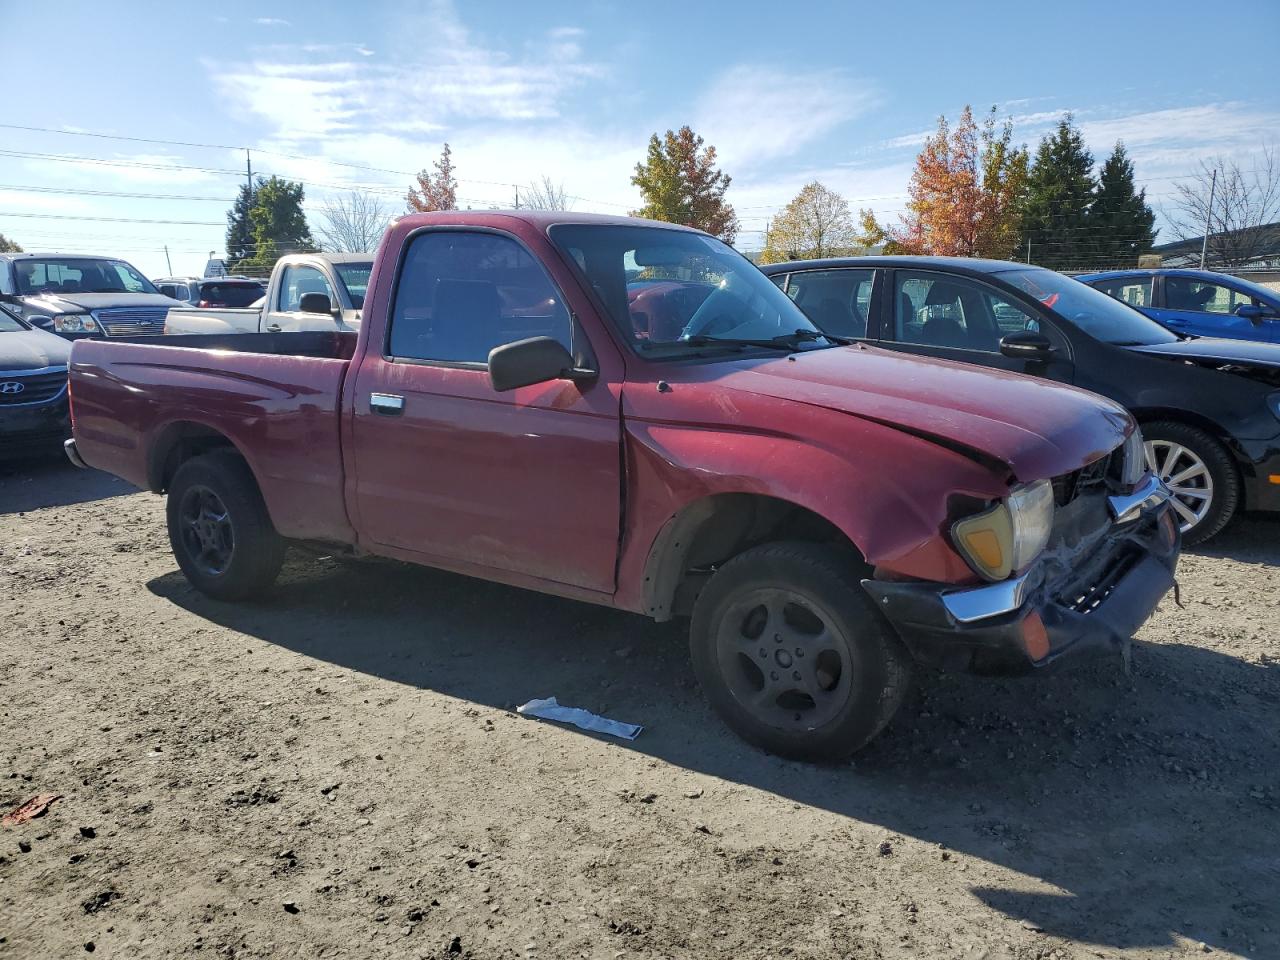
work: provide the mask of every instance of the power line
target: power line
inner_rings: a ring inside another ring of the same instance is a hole
[[[225,227],[225,221],[201,221],[102,217],[83,215],[63,215],[27,213],[0,211],[0,217],[7,217],[79,221],[83,220],[126,223],[180,225],[214,226]]]
[[[8,190],[16,192],[28,192],[75,196],[95,196],[119,198],[192,201],[210,201],[222,203],[228,202],[226,197],[163,194],[108,191],[79,188],[63,188],[22,185],[0,184],[0,190]]]

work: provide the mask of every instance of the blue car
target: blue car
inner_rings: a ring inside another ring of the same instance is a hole
[[[1206,271],[1183,269],[1156,269],[1152,270],[1127,270],[1083,275],[1076,278],[1141,311],[1176,333],[1195,336],[1238,339],[1280,343],[1280,292],[1237,277]]]

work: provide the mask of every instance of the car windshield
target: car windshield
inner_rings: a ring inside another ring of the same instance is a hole
[[[72,293],[140,293],[157,294],[158,290],[130,264],[117,260],[86,258],[61,258],[52,257],[16,260],[13,264],[17,292],[24,295],[50,293],[57,295]]]
[[[1280,300],[1280,291],[1262,285],[1242,278],[1232,277],[1230,283],[1253,297],[1268,303],[1273,304]]]
[[[358,310],[362,309],[372,269],[372,262],[335,263],[336,269],[343,284],[346,289],[354,309]]]
[[[1034,297],[1055,313],[1075,324],[1086,333],[1103,342],[1123,346],[1149,345],[1176,342],[1179,338],[1137,310],[1084,283],[1046,269],[1028,268],[999,272],[997,276]]]
[[[701,233],[646,226],[564,224],[552,227],[550,237],[574,262],[602,302],[615,326],[638,352],[648,355],[724,348],[769,347],[800,349],[801,342],[812,348],[830,344],[797,306],[749,261],[724,243]]]
[[[0,333],[11,332],[19,332],[27,329],[24,325],[6,311],[0,308]]]

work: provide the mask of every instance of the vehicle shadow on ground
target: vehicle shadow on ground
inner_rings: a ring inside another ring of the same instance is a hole
[[[0,515],[95,501],[137,492],[137,488],[125,481],[99,470],[83,470],[72,465],[61,450],[44,456],[29,458],[0,460]]]
[[[275,596],[258,604],[222,604],[197,594],[177,572],[150,581],[151,592],[213,622],[335,665],[505,710],[532,698],[548,696],[647,727],[637,740],[619,747],[885,828],[887,837],[911,837],[996,863],[1029,878],[1012,887],[969,886],[975,898],[1047,935],[1118,948],[1169,948],[1177,936],[1250,955],[1280,955],[1280,924],[1276,923],[1280,837],[1274,828],[1280,803],[1276,665],[1251,663],[1181,642],[1136,643],[1131,677],[1124,676],[1117,656],[1032,678],[1010,679],[930,675],[923,678],[894,724],[849,766],[821,767],[779,760],[746,746],[718,723],[692,682],[683,623],[656,625],[639,617],[421,568],[381,562],[354,564],[299,559],[291,562]]]
[[[1251,514],[1237,518],[1220,533],[1202,545],[1186,549],[1188,553],[1249,563],[1280,566],[1280,517],[1275,514]]]

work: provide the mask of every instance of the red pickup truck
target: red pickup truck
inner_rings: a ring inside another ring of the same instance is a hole
[[[390,227],[377,254],[361,330],[76,342],[71,362],[72,458],[167,496],[168,531],[179,566],[195,586],[215,599],[244,599],[271,586],[290,542],[397,558],[666,619],[690,616],[692,665],[710,700],[730,726],[755,744],[789,756],[827,759],[849,755],[882,730],[903,698],[914,661],[959,668],[1031,667],[1085,647],[1121,647],[1171,587],[1180,542],[1163,487],[1145,471],[1140,434],[1123,408],[1071,387],[954,363],[897,354],[825,336],[745,258],[707,234],[667,224],[569,213],[453,212],[402,217]]]

